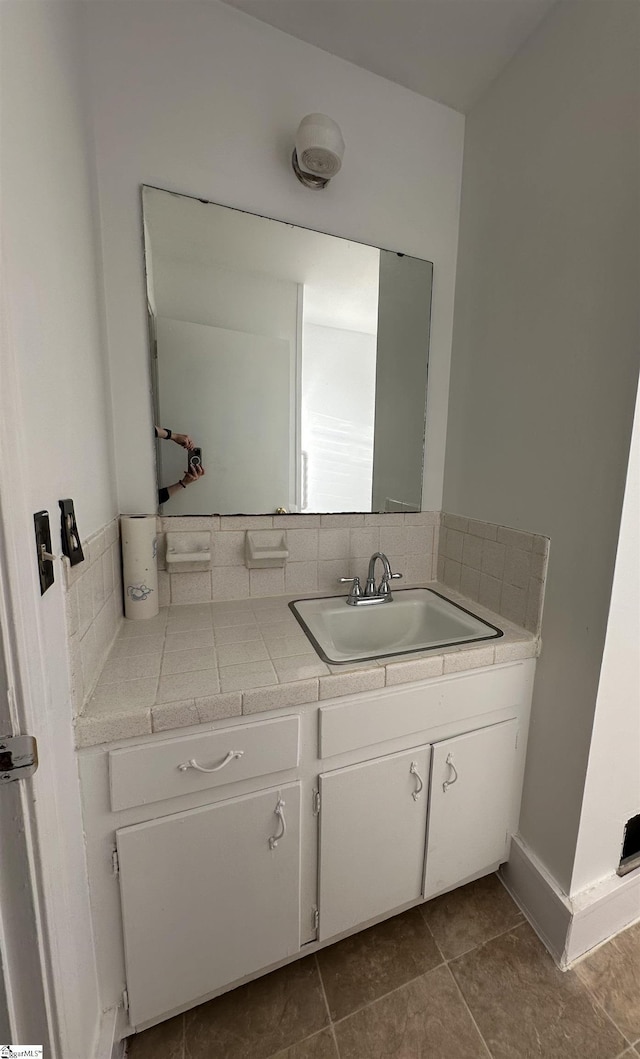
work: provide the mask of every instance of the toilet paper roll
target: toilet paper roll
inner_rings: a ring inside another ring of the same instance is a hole
[[[152,618],[157,615],[159,610],[157,563],[156,554],[157,550],[156,515],[131,515],[120,517],[123,565],[124,605],[126,618],[135,620]]]

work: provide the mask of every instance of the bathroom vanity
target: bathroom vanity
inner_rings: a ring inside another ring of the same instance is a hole
[[[385,687],[89,747],[79,751],[92,905],[103,1007],[122,1006],[121,1035],[146,1027],[385,918],[496,869],[508,856],[510,835],[517,829],[535,659],[537,640],[531,635],[503,662],[491,646],[493,663],[465,671],[463,656],[475,654],[454,649],[456,671],[393,686],[387,666]]]

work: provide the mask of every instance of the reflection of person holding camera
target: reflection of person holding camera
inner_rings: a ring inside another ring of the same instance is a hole
[[[182,479],[170,486],[158,489],[158,504],[164,504],[181,488],[186,489],[188,485],[196,481],[205,475],[205,471],[199,459],[193,461],[189,460],[189,466]],[[189,435],[173,432],[166,428],[154,426],[155,438],[171,440],[191,453],[196,447],[194,441]]]

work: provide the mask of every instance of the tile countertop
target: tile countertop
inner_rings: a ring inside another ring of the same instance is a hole
[[[498,640],[390,657],[386,659],[333,666],[321,661],[287,605],[301,595],[256,598],[236,601],[169,606],[150,620],[125,621],[101,673],[95,691],[76,720],[76,746],[82,747],[239,716],[309,703],[539,655],[539,638],[440,583],[424,584],[502,629],[505,635]],[[319,592],[306,597],[327,595]]]

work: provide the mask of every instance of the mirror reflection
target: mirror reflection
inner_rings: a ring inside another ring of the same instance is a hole
[[[314,513],[421,510],[432,263],[145,186],[143,213],[160,509],[166,514],[269,514],[279,511]]]

